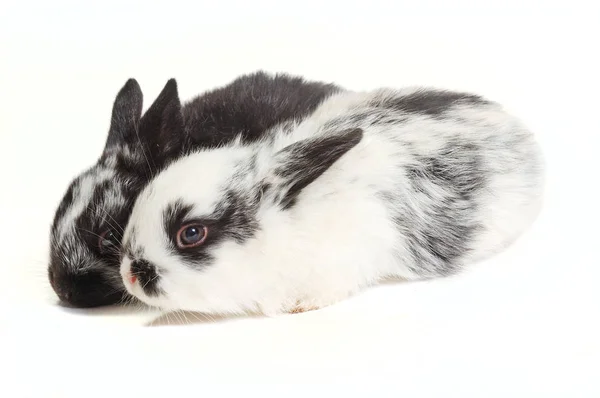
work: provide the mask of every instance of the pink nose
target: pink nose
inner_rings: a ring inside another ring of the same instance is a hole
[[[137,281],[137,277],[134,275],[130,275],[129,281],[130,279],[131,284],[133,284]]]

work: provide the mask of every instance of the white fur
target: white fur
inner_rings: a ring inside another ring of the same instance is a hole
[[[72,203],[65,213],[59,224],[58,231],[58,236],[60,240],[65,239],[68,234],[74,234],[73,229],[75,225],[75,220],[91,205],[90,201],[94,192],[95,187],[108,180],[114,178],[114,171],[110,169],[102,168],[93,173],[88,174],[83,176],[74,190],[74,197]],[[114,197],[110,199],[115,202],[122,199]]]

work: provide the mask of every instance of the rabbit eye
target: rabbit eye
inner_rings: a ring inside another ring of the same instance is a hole
[[[115,250],[118,245],[118,240],[116,236],[112,230],[106,230],[99,235],[98,246],[101,252],[105,254]]]
[[[176,240],[177,242],[177,246],[182,249],[191,248],[201,245],[205,240],[207,236],[208,230],[204,225],[198,224],[187,224],[180,228],[177,234]]]

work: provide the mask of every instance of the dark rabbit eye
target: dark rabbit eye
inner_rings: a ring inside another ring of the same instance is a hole
[[[102,232],[99,237],[98,246],[101,252],[104,253],[114,252],[118,244],[118,240],[116,236],[112,230],[107,230]]]
[[[208,230],[204,225],[198,224],[187,224],[180,228],[177,235],[176,239],[178,247],[183,249],[188,248],[192,248],[201,245],[206,239]]]

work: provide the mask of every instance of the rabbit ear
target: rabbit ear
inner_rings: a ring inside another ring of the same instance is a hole
[[[362,140],[363,130],[358,128],[343,131],[337,134],[307,139],[292,144],[279,151],[275,156],[275,165],[272,171],[275,181],[273,188],[277,193],[279,205],[284,209],[291,208],[295,203],[297,197],[303,189],[314,181],[321,175],[334,163]]]
[[[141,89],[139,85],[135,79],[129,79],[121,89],[117,95],[113,105],[111,121],[109,132],[105,147],[105,151],[109,148],[126,144],[130,142],[135,136],[136,130],[141,117],[143,102],[143,97]]]
[[[181,103],[178,94],[177,84],[175,79],[170,79],[165,86],[157,98],[141,119],[139,133],[139,138],[145,145],[148,149],[153,160],[157,163],[161,163],[175,156],[177,152],[182,150],[184,135],[184,128]]]

